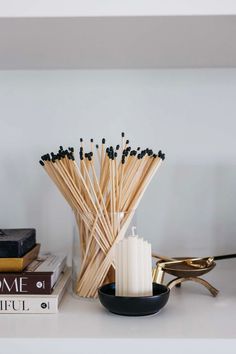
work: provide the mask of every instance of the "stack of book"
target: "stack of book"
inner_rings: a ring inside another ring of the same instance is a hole
[[[0,314],[3,313],[56,313],[58,309],[61,300],[64,294],[70,279],[70,270],[66,265],[66,255],[47,254],[39,255],[40,245],[36,243],[36,234],[35,229],[0,229]]]

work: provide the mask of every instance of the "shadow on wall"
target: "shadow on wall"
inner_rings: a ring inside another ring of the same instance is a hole
[[[230,165],[206,165],[178,165],[166,166],[162,168],[158,176],[156,176],[149,187],[142,203],[139,208],[138,215],[140,234],[152,241],[153,247],[156,251],[169,255],[214,255],[218,254],[236,252],[236,220],[235,216],[236,204],[236,189],[235,185],[236,177],[236,166]]]
[[[4,206],[1,211],[0,216],[0,228],[22,228],[29,227],[36,228],[37,241],[41,244],[41,250],[46,251],[67,252],[71,251],[73,222],[72,213],[69,207],[55,186],[38,163],[37,158],[33,155],[29,154],[25,154],[23,162],[20,153],[18,157],[16,151],[15,156],[11,155],[2,162],[2,172],[0,176],[0,180],[1,190],[1,199]]]

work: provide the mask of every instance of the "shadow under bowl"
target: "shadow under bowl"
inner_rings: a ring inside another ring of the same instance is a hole
[[[151,315],[156,313],[160,311],[166,304],[169,298],[170,289],[164,285],[153,283],[153,295],[151,296],[130,297],[126,296],[115,296],[115,283],[111,283],[102,286],[98,289],[98,293],[99,299],[102,304],[106,309],[115,314],[127,316],[142,316]]]

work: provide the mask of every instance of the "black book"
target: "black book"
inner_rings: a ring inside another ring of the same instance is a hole
[[[13,258],[22,257],[36,245],[36,230],[34,229],[0,229],[0,258]]]

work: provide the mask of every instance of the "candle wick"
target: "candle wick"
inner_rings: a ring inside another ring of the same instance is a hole
[[[135,230],[136,232],[136,226],[132,226],[131,230],[132,228],[132,236],[136,236]]]

